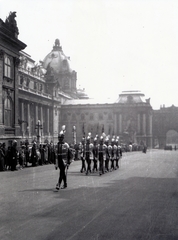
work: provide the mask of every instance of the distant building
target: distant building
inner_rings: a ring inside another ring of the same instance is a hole
[[[104,132],[108,137],[119,136],[120,144],[125,144],[134,143],[140,145],[146,144],[149,147],[153,147],[159,143],[162,148],[166,143],[166,132],[173,128],[178,131],[177,127],[178,113],[177,108],[173,107],[168,109],[153,110],[150,104],[150,100],[145,98],[144,94],[139,91],[123,91],[115,101],[90,99],[83,88],[77,89],[77,73],[73,68],[69,57],[65,55],[57,38],[50,53],[38,64],[24,51],[26,44],[18,40],[18,28],[15,20],[16,14],[14,12],[10,14],[4,23],[0,18],[0,121],[0,141],[5,142],[9,146],[14,138],[20,143],[28,139],[29,142],[35,141],[44,142],[49,141],[58,142],[58,134],[61,129],[62,125],[66,125],[66,140],[70,143],[80,142],[83,136],[87,136],[90,131],[92,137],[99,136]]]

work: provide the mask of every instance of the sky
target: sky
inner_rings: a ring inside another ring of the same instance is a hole
[[[89,96],[95,98],[110,98],[116,100],[122,91],[131,90],[139,90],[144,93],[146,98],[151,98],[150,102],[154,110],[158,109],[162,106],[168,107],[173,105],[178,106],[178,4],[178,0],[88,0],[0,0],[0,17],[4,22],[10,11],[16,11],[17,15],[16,19],[19,30],[19,40],[27,44],[25,51],[37,62],[44,59],[47,54],[51,52],[56,38],[59,38],[64,54],[70,56],[72,68],[77,72],[77,85],[85,89]]]

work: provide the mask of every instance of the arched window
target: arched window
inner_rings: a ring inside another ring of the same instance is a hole
[[[99,120],[103,120],[103,114],[101,113],[99,113]]]
[[[94,121],[92,120],[94,120],[94,116],[93,113],[90,113],[90,120]]]
[[[12,127],[12,103],[11,99],[7,97],[4,102],[4,124],[9,127]]]
[[[4,63],[4,76],[10,78],[11,78],[11,62],[9,58],[10,57],[5,56]]]
[[[81,120],[85,120],[85,116],[82,112],[81,116]]]

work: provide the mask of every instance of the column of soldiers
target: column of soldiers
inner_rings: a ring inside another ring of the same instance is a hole
[[[119,168],[119,161],[122,156],[122,150],[120,145],[119,144],[119,137],[117,137],[113,136],[110,140],[110,136],[107,136],[103,133],[101,137],[96,136],[92,142],[91,134],[89,133],[87,138],[84,137],[79,145],[79,152],[82,163],[81,169],[80,171],[81,173],[85,172],[86,174],[87,175],[93,172],[98,172],[100,176],[101,175],[107,172],[115,170]]]

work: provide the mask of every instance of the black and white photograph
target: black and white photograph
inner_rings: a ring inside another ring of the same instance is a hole
[[[173,0],[22,0],[0,0],[0,207],[0,240],[178,240],[178,36],[178,1]]]

